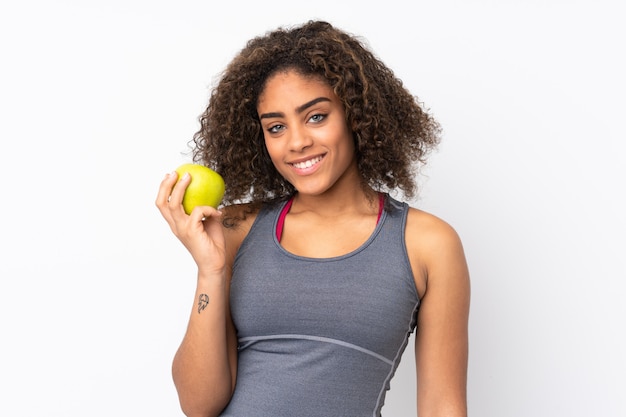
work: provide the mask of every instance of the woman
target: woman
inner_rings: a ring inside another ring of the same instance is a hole
[[[194,161],[212,167],[225,178],[226,192],[221,210],[197,206],[189,216],[182,209],[182,198],[191,178],[168,174],[161,184],[156,203],[170,227],[191,254],[198,267],[197,288],[187,330],[173,363],[173,378],[186,416],[291,417],[379,416],[391,380],[412,331],[416,330],[417,409],[420,416],[465,416],[468,337],[469,276],[460,238],[452,227],[439,218],[394,199],[389,193],[398,191],[408,198],[414,194],[416,168],[439,141],[439,125],[403,86],[401,81],[356,38],[324,22],[311,21],[295,28],[281,28],[251,40],[226,69],[211,96],[194,139]]]

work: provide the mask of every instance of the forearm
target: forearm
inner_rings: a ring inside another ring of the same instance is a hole
[[[420,402],[420,397],[418,394],[417,415],[420,417],[467,417],[467,407],[465,395],[464,393],[457,393],[443,397],[443,396],[438,397],[435,395],[431,395],[427,400],[423,395]]]
[[[183,412],[188,416],[216,416],[227,404],[230,399],[234,385],[234,358],[229,357],[237,353],[229,352],[229,345],[233,344],[231,332],[227,286],[223,277],[213,279],[199,275],[197,287],[186,333],[174,359],[172,369],[173,377]]]

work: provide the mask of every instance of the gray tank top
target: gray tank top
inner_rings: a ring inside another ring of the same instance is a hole
[[[406,251],[404,233],[408,206],[386,195],[386,205],[374,232],[361,247],[343,256],[319,259],[295,256],[282,248],[275,234],[278,218],[284,203],[264,206],[243,242],[234,262],[231,289],[231,305],[232,315],[238,334],[238,370],[236,388],[230,403],[221,415],[239,417],[349,417],[380,416],[386,392],[415,325],[419,301]]]

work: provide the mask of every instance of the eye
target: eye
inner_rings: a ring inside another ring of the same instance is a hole
[[[313,114],[315,115],[311,116],[309,120],[314,123],[319,123],[325,119],[327,115],[325,114]]]
[[[272,126],[267,129],[268,132],[274,134],[284,129],[284,126],[279,124],[277,124]]]

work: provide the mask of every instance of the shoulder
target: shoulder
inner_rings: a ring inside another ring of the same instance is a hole
[[[406,227],[407,237],[412,243],[429,252],[433,250],[455,247],[462,244],[459,234],[450,224],[439,217],[419,209],[410,207],[408,210]]]
[[[223,218],[222,222],[226,245],[227,256],[231,265],[238,250],[253,224],[261,208],[261,204],[235,204],[227,206],[221,208]]]
[[[220,208],[223,214],[223,224],[226,229],[239,230],[251,226],[255,219],[263,203],[245,203],[243,204],[234,204],[226,206]]]
[[[467,276],[467,269],[465,256],[461,238],[455,229],[446,221],[430,213],[414,208],[409,208],[406,225],[406,241],[407,249],[413,270],[416,283],[421,295],[425,293],[428,286],[435,280],[464,280]]]

